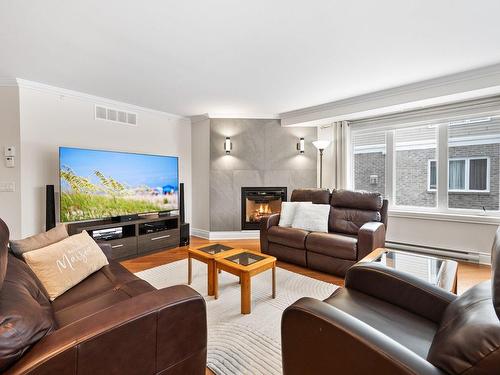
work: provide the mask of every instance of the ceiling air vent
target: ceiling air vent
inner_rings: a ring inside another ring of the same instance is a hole
[[[137,125],[137,114],[124,111],[112,108],[102,107],[104,106],[95,105],[95,118],[99,120],[103,120],[110,121],[117,123],[125,124],[130,125]]]

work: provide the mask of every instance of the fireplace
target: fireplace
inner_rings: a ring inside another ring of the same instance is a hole
[[[241,226],[242,230],[252,230],[259,229],[259,225],[261,218],[268,216],[275,213],[279,213],[281,209],[281,202],[286,201],[287,197],[287,187],[241,187]]]

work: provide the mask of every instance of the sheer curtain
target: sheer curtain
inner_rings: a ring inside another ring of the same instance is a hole
[[[333,164],[334,168],[333,173],[333,184],[332,188],[337,189],[346,189],[350,187],[350,134],[349,123],[346,121],[340,121],[332,124],[333,128]]]
[[[465,189],[465,160],[449,160],[449,190],[461,190]]]

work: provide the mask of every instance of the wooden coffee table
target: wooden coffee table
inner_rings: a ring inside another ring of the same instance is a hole
[[[251,314],[251,277],[261,273],[272,268],[272,298],[276,298],[276,258],[262,253],[244,249],[240,249],[236,252],[231,254],[224,254],[224,256],[215,259],[214,284],[215,294],[215,298],[218,299],[218,270],[222,270],[239,277],[241,286],[241,314]]]
[[[190,247],[188,250],[188,285],[191,285],[192,281],[192,258],[207,264],[208,269],[207,274],[207,292],[210,296],[214,295],[215,264],[215,259],[237,253],[242,251],[241,249],[237,249],[217,243],[218,244],[213,244],[196,247]]]
[[[457,275],[458,263],[452,260],[425,255],[406,252],[384,248],[377,248],[359,262],[373,262],[381,264],[387,267],[396,269],[413,275],[448,291],[456,294],[457,290]]]

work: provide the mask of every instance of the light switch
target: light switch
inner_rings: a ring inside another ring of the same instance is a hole
[[[15,190],[15,182],[1,182],[0,185],[0,192],[14,192]]]

